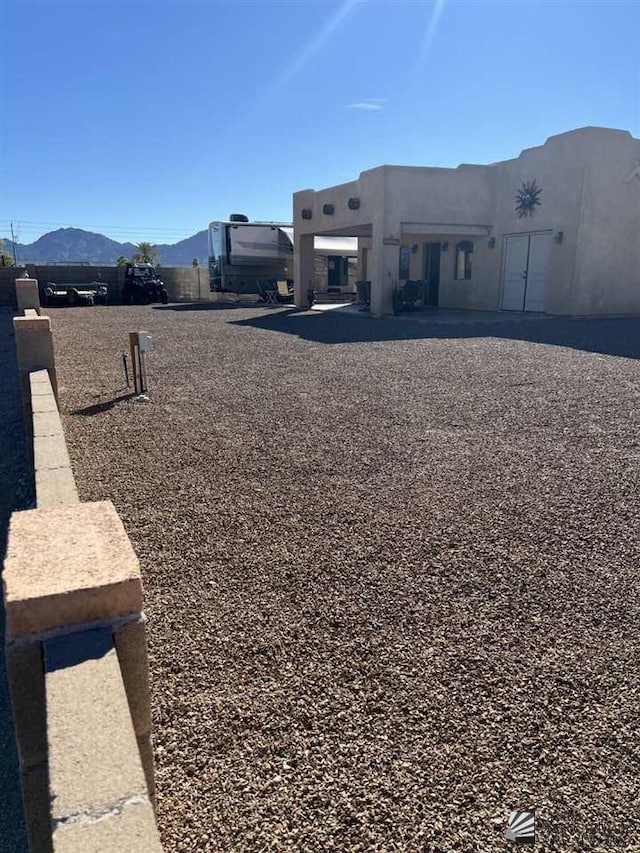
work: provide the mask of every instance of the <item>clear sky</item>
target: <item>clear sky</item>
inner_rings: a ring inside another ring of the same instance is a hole
[[[488,162],[516,156],[522,148],[540,144],[550,135],[587,124],[623,128],[640,137],[640,2],[542,2],[465,0],[107,0],[5,0],[1,13],[0,235],[8,235],[8,219],[17,222],[20,242],[30,242],[44,232],[67,224],[99,231],[119,240],[173,242],[207,226],[208,221],[242,211],[254,219],[290,220],[294,190],[325,187],[357,177],[360,171],[385,163],[454,166],[461,162]]]

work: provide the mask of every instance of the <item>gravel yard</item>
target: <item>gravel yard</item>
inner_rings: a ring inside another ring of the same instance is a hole
[[[81,497],[114,500],[142,562],[149,633],[160,827],[166,851],[452,851],[494,853],[512,848],[504,839],[509,810],[536,808],[541,851],[640,851],[640,636],[639,619],[640,321],[555,321],[459,327],[255,308],[175,310],[172,306],[52,310],[63,414]],[[149,361],[151,402],[126,399],[120,358],[132,329],[147,329],[155,341]]]

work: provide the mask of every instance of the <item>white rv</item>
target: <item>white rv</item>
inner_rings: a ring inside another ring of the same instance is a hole
[[[277,280],[293,284],[293,265],[294,239],[293,226],[289,223],[265,222],[250,222],[246,216],[233,213],[228,221],[214,221],[209,224],[209,273],[210,291],[257,295],[272,287]],[[318,294],[352,294],[355,290],[357,255],[357,238],[331,237],[315,237],[315,275],[314,288]]]

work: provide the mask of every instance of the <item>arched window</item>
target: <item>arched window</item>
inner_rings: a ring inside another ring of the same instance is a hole
[[[455,265],[455,280],[466,280],[471,279],[472,269],[473,242],[469,241],[463,241],[456,244]]]

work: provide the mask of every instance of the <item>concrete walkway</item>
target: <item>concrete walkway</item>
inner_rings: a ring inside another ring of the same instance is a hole
[[[2,451],[0,455],[0,570],[4,559],[9,519],[13,510],[29,508],[33,501],[20,408],[20,401],[12,322],[13,312],[7,308],[0,308],[0,447]],[[23,820],[18,764],[6,677],[4,647],[0,655],[0,850],[15,853],[27,853],[28,849]],[[0,635],[4,642],[4,608],[0,600]]]

